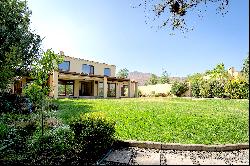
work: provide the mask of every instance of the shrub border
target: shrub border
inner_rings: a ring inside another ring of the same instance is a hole
[[[209,151],[213,152],[230,151],[246,149],[249,149],[249,145],[248,143],[236,144],[231,144],[213,145],[195,144],[188,144],[170,143],[164,143],[148,141],[140,141],[130,140],[126,140],[122,141],[120,140],[116,142],[116,145],[120,147],[132,147],[147,148],[151,149],[168,150],[174,150],[193,151]]]

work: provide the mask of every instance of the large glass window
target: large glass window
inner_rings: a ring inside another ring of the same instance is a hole
[[[90,72],[90,66],[86,64],[83,64],[82,67],[82,73],[87,74],[91,73]]]
[[[65,61],[61,63],[61,65],[60,63],[58,67],[60,71],[69,71],[70,69],[70,62],[69,61]]]
[[[91,74],[89,75],[94,74],[94,66],[93,65],[83,64],[82,67],[82,73],[87,74]]]
[[[104,68],[104,75],[107,76],[111,76],[111,73],[110,68]]]
[[[58,95],[61,96],[72,96],[74,95],[74,91],[73,88],[74,82],[72,81],[59,81],[58,84]]]

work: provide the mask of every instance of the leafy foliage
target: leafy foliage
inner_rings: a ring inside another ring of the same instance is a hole
[[[148,20],[146,20],[147,25],[148,24],[150,20],[157,22],[158,26],[158,28],[163,28],[168,26],[170,28],[174,31],[175,30],[179,30],[183,33],[187,32],[193,29],[193,27],[190,28],[188,24],[187,25],[187,20],[188,16],[192,15],[192,18],[199,17],[197,18],[202,18],[203,14],[206,10],[207,9],[203,7],[206,7],[210,5],[217,6],[217,13],[221,13],[223,15],[227,13],[227,9],[229,2],[229,0],[178,0],[160,0],[162,1],[154,0],[141,0],[141,3],[140,1],[137,7],[142,6],[144,10],[145,16]]]
[[[170,83],[169,75],[167,71],[166,70],[164,71],[163,72],[159,80],[159,83],[163,84],[168,83]]]
[[[215,79],[221,80],[224,79],[228,78],[228,72],[227,72],[223,63],[219,63],[221,64],[217,64],[214,69],[206,71],[205,74],[206,76],[207,74],[210,78]]]
[[[64,164],[65,160],[69,160],[74,157],[73,151],[74,139],[74,134],[71,129],[67,126],[63,125],[64,126],[60,126],[53,129],[48,130],[47,129],[43,136],[42,134],[38,132],[33,135],[31,139],[27,142],[29,150],[29,157],[33,164],[38,163],[45,164],[45,165]]]
[[[151,76],[147,82],[146,84],[149,85],[156,85],[158,83],[158,79],[157,75],[153,74],[151,74]]]
[[[35,62],[37,63],[32,64],[32,70],[30,74],[31,78],[35,80],[30,84],[24,88],[24,94],[31,99],[35,106],[38,107],[44,104],[44,102],[50,90],[50,88],[47,83],[49,76],[54,70],[58,69],[58,64],[62,62],[62,58],[58,55],[54,53],[51,49],[49,49],[45,52],[44,52],[42,57]]]
[[[27,140],[29,140],[29,139],[37,129],[38,126],[37,119],[32,116],[31,114],[29,115],[17,114],[9,113],[3,114],[2,112],[0,120],[0,123],[4,124],[5,128],[5,132],[2,136],[0,140],[0,146],[1,152],[0,154],[1,162],[7,163],[10,162],[9,164],[14,164],[15,162],[20,163],[22,163],[21,160],[25,160],[25,156],[27,151],[28,151],[28,144],[26,144]]]
[[[203,78],[203,75],[200,73],[196,73],[192,75],[189,75],[188,78],[189,83],[190,81],[191,87],[191,92],[193,97],[201,97],[200,92],[201,88],[200,86],[200,82]]]
[[[225,91],[228,95],[230,98],[235,99],[249,99],[249,82],[248,84],[245,80],[237,79],[231,79],[233,80],[229,80],[225,86]]]
[[[122,69],[117,73],[117,77],[124,78],[128,78],[129,70],[125,68],[123,69]]]
[[[171,91],[170,92],[175,95],[179,97],[183,94],[188,90],[188,86],[187,83],[183,82],[176,82],[178,81],[174,82],[174,83],[171,88]]]
[[[197,73],[188,77],[188,79],[191,84],[191,88],[192,96],[195,97],[214,98],[212,97],[225,98],[240,99],[244,99],[249,98],[248,91],[249,93],[249,88],[248,86],[249,84],[244,75],[243,78],[240,74],[237,78],[231,77],[229,75],[225,69],[223,63],[221,63],[216,66],[213,70],[209,70],[204,73]]]
[[[8,112],[13,113],[17,113],[28,114],[32,112],[33,108],[31,101],[27,98],[26,97],[15,94],[6,93],[2,93],[0,96],[0,113],[6,113]]]
[[[249,53],[246,59],[245,59],[243,64],[242,71],[243,75],[245,76],[248,83],[249,83]]]
[[[15,76],[22,76],[27,74],[33,61],[39,57],[39,52],[41,41],[40,36],[33,33],[29,27],[30,23],[30,18],[31,12],[27,6],[26,1],[16,0],[1,0],[0,5],[0,55],[0,91],[5,90],[7,86]]]
[[[115,123],[110,120],[106,119],[102,114],[97,113],[93,113],[91,114],[81,114],[80,119],[74,120],[74,121],[70,123],[70,128],[71,127],[75,134],[75,140],[78,146],[78,150],[79,150],[83,160],[88,161],[89,159],[93,160],[98,159],[99,156],[103,154],[103,152],[107,150],[107,148],[111,146],[114,140],[115,127]]]

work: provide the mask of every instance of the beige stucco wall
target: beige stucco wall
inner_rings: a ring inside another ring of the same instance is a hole
[[[115,77],[116,67],[115,65],[110,65],[102,63],[86,60],[81,59],[77,58],[69,57],[67,56],[63,56],[65,62],[66,61],[70,61],[70,72],[74,72],[81,73],[82,71],[82,65],[84,64],[93,65],[94,67],[94,75],[104,75],[104,68],[110,68],[111,73],[111,77]]]
[[[143,95],[147,95],[145,96],[152,95],[153,90],[156,93],[154,94],[161,93],[166,93],[164,94],[170,93],[172,85],[173,84],[157,84],[155,85],[139,86],[138,85],[138,90],[140,90],[142,94]],[[185,92],[182,96],[191,96],[191,92],[190,85],[188,82],[189,88],[189,90]]]
[[[155,94],[160,93],[165,93],[165,94],[169,92],[170,92],[171,88],[172,85],[170,84],[158,84],[156,85],[152,85],[142,86],[138,86],[138,90],[140,90],[143,95],[151,95],[154,90]]]

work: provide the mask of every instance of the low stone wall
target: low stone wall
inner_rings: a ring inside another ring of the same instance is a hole
[[[162,93],[166,93],[164,94],[170,93],[171,88],[172,84],[158,84],[154,85],[140,86],[138,86],[139,91],[140,90],[142,94],[143,95],[148,96],[153,94]]]
[[[152,85],[142,86],[138,86],[138,90],[142,92],[140,93],[145,96],[149,96],[155,94],[163,93],[165,94],[169,94],[172,86],[174,84],[170,84],[166,83],[168,84],[160,84]],[[191,91],[189,87],[189,90],[185,92],[182,96],[189,97],[191,96]]]

